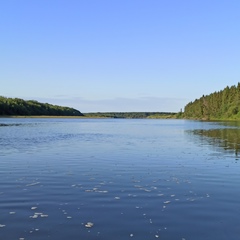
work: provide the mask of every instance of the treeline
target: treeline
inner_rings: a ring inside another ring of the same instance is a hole
[[[240,119],[240,82],[235,86],[227,87],[223,90],[204,96],[204,95],[199,99],[197,99],[193,102],[188,103],[185,107],[184,112],[184,117],[188,118],[207,119],[205,120],[216,119]]]
[[[37,101],[32,100],[26,101],[22,99],[18,98],[8,98],[1,96],[0,97],[0,115],[8,115],[33,116],[43,116],[41,115],[48,116],[84,116],[81,112],[77,110],[72,108],[59,106],[46,103],[41,103]]]
[[[175,113],[167,112],[129,112],[99,112],[95,113],[84,113],[84,116],[87,117],[93,117],[98,118],[96,117],[103,118],[133,118],[137,119],[148,118],[172,118],[176,115]]]

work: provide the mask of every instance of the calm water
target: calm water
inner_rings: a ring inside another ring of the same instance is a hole
[[[240,177],[240,167],[238,152],[240,141],[240,127],[237,123],[217,122],[205,122],[178,120],[168,120],[68,119],[0,119],[0,240],[30,240],[47,239],[56,240],[77,239],[122,240],[129,239],[144,240],[148,239],[177,240],[227,239],[236,240],[240,238],[240,193],[239,189]]]

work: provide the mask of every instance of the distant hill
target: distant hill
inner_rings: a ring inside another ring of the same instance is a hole
[[[16,115],[25,116],[23,115],[30,116],[61,116],[84,116],[81,112],[77,110],[72,108],[59,106],[46,103],[41,103],[37,101],[33,100],[26,101],[22,99],[18,98],[8,98],[0,96],[0,115]]]
[[[207,120],[216,119],[240,119],[240,82],[235,86],[227,87],[223,90],[204,96],[204,94],[201,98],[197,99],[193,102],[188,103],[185,107],[184,112],[184,117],[189,118],[203,119]]]

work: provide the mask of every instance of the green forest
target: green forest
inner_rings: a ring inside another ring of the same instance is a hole
[[[166,112],[99,112],[95,113],[84,113],[85,118],[86,117],[105,118],[132,118],[136,119],[149,118],[174,118],[176,115],[176,113]]]
[[[184,118],[191,119],[214,120],[240,120],[240,82],[237,85],[229,86],[222,90],[208,95],[204,95],[200,98],[194,101],[189,103],[185,106],[184,111],[177,114],[170,112],[109,112],[85,113],[84,115],[79,111],[75,109],[46,103],[41,103],[34,100],[28,100],[28,101],[18,98],[9,98],[0,96],[0,115],[3,116],[81,116],[97,118],[170,118]]]
[[[59,106],[46,103],[41,103],[37,101],[33,100],[28,100],[28,101],[18,98],[9,98],[1,96],[0,97],[0,115],[7,116],[15,116],[13,115],[20,116],[69,116],[84,116],[81,112],[77,110],[72,108]]]
[[[230,119],[234,120],[235,119],[240,119],[240,82],[236,86],[234,85],[230,87],[227,86],[225,89],[205,96],[203,95],[201,98],[197,99],[193,102],[188,103],[185,107],[184,112],[184,117],[187,118],[201,119],[205,120]]]

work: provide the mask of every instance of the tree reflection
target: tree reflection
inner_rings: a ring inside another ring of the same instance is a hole
[[[199,130],[195,130],[192,132],[196,135],[200,136],[203,140],[207,141],[208,144],[216,146],[228,151],[234,153],[237,159],[239,157],[240,145],[240,129],[236,128],[222,128],[220,129],[213,129],[207,130],[203,129]]]

